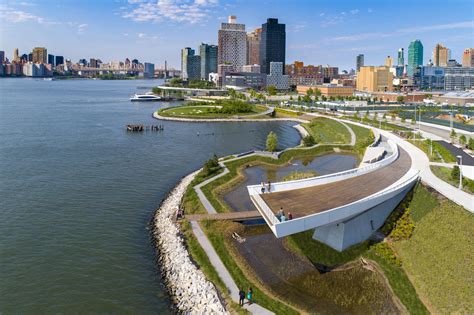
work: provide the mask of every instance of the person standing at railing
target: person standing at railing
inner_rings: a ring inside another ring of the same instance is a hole
[[[292,220],[293,218],[292,214],[290,213],[292,212],[288,212],[288,220]]]
[[[262,187],[261,188],[261,193],[264,194],[265,192],[265,185],[263,181],[261,183]]]

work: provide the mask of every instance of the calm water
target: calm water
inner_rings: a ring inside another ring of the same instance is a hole
[[[156,207],[181,177],[201,166],[212,154],[223,155],[264,147],[266,135],[272,130],[278,134],[282,147],[297,145],[299,136],[290,123],[279,122],[194,124],[163,122],[166,131],[159,133],[128,134],[124,129],[126,123],[159,124],[151,116],[152,112],[161,106],[170,106],[162,103],[131,103],[127,98],[137,91],[137,86],[152,85],[151,81],[98,81],[88,80],[50,81],[19,79],[0,79],[0,313],[70,313],[75,311],[121,313],[168,313],[170,305],[156,266],[148,226]]]
[[[243,170],[245,178],[240,184],[223,196],[223,198],[234,211],[252,211],[256,209],[249,197],[247,189],[247,185],[253,185],[268,181],[275,182],[283,180],[284,177],[295,171],[306,172],[311,170],[315,171],[318,175],[324,175],[351,169],[356,167],[357,161],[355,156],[344,154],[330,154],[322,156],[301,160],[295,160],[284,166],[278,168],[265,166],[259,166],[249,167]]]

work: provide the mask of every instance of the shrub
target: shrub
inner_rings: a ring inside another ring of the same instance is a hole
[[[220,168],[218,161],[218,157],[214,154],[214,155],[212,158],[205,162],[203,169],[203,175],[207,176],[212,174],[218,171]]]
[[[399,259],[390,246],[387,242],[381,242],[371,246],[370,249],[374,251],[375,254],[383,258],[390,263],[397,266],[401,266],[402,264],[401,260]]]
[[[470,150],[474,150],[474,138],[470,138],[468,142],[468,147]]]
[[[271,152],[275,152],[277,148],[278,143],[278,139],[276,134],[272,131],[268,134],[266,142],[266,150]]]
[[[460,175],[460,171],[459,166],[455,165],[451,171],[451,178],[454,180],[458,180]]]
[[[308,147],[312,146],[316,144],[316,142],[313,136],[312,135],[308,135],[303,138],[303,142],[304,146]]]
[[[415,227],[415,226],[410,216],[410,211],[408,207],[401,217],[397,220],[395,224],[395,228],[390,233],[389,237],[395,240],[400,240],[409,239],[411,236]]]

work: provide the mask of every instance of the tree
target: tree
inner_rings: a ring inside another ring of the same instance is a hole
[[[470,150],[474,150],[474,138],[470,138],[468,142],[468,147]]]
[[[230,88],[229,90],[228,88],[228,91],[230,98],[235,98],[237,97],[237,93],[234,89]]]
[[[267,87],[267,90],[268,94],[272,96],[277,94],[277,90],[275,86],[271,85]]]
[[[460,136],[459,139],[459,143],[464,147],[467,141],[466,137],[464,134]]]
[[[455,165],[451,171],[451,178],[454,180],[459,180],[460,174],[460,169],[458,165]]]
[[[450,133],[451,142],[454,142],[456,138],[457,135],[454,129],[452,129]]]
[[[316,97],[320,97],[321,95],[321,91],[317,88],[316,87],[314,93]]]
[[[310,97],[313,95],[314,91],[313,92],[312,88],[310,88],[306,91],[306,95]]]
[[[400,96],[402,95],[398,96],[397,97],[397,102],[402,103],[404,102],[404,96]]]
[[[303,138],[303,142],[304,146],[308,147],[312,146],[316,144],[315,140],[312,135],[308,135]]]
[[[272,130],[268,135],[266,141],[266,150],[271,152],[275,152],[277,150],[278,140],[277,136]]]

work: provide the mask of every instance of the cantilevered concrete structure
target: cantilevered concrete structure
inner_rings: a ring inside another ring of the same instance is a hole
[[[262,193],[260,185],[247,186],[252,201],[277,238],[309,230],[315,229],[313,237],[339,251],[343,250],[370,237],[377,229],[381,227],[388,216],[418,180],[419,172],[413,168],[410,156],[392,141],[388,140],[388,153],[384,159],[355,169],[327,175],[305,179],[271,184],[271,191]],[[280,222],[276,215],[282,206],[286,215],[291,212],[293,217],[291,221]]]

